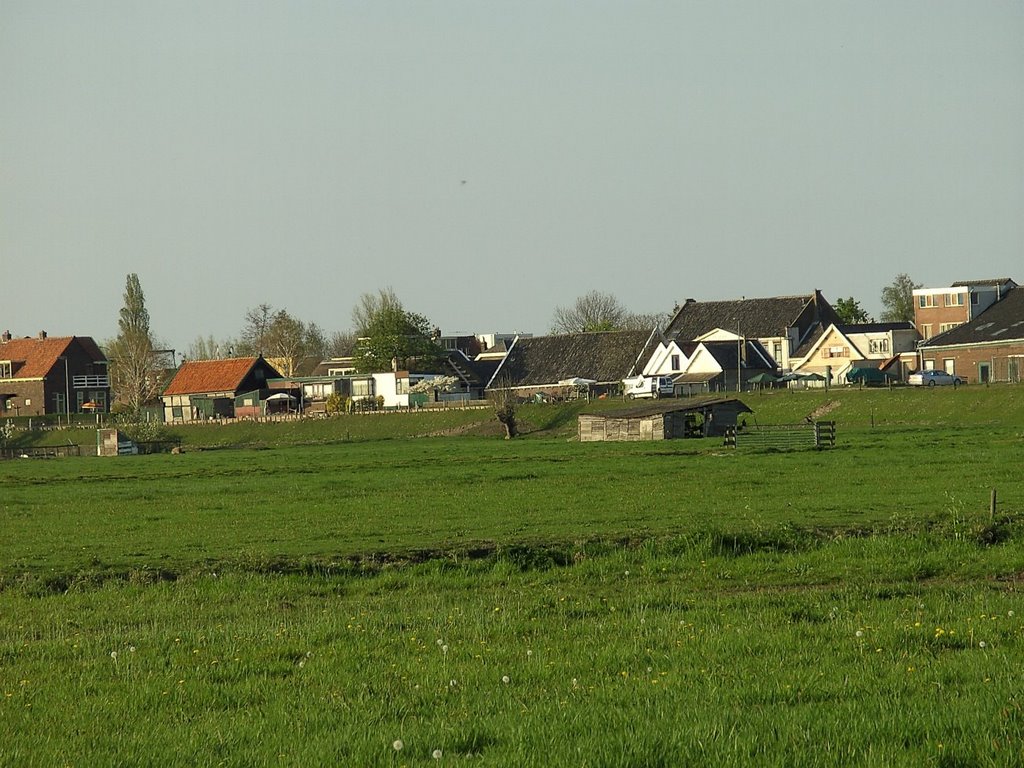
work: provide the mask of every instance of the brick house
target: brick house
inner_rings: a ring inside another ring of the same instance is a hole
[[[922,288],[913,290],[914,304],[914,324],[923,339],[927,340],[934,336],[971,321],[1008,294],[1017,285],[1010,277],[990,280],[961,281],[944,288]]]
[[[1024,381],[1024,289],[1015,288],[973,319],[922,342],[918,350],[921,360],[921,367],[925,369],[942,369],[971,383],[1016,382]]]
[[[42,331],[35,337],[13,338],[8,331],[0,335],[0,416],[36,416],[51,414],[109,412],[111,396],[106,357],[91,337],[51,337]]]

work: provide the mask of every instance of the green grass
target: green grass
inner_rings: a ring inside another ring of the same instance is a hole
[[[362,417],[379,435],[340,433],[346,419],[292,427],[267,425],[235,432],[256,448],[207,450],[235,427],[210,427],[183,455],[0,462],[0,758],[1,765],[424,765],[440,762],[503,766],[1018,765],[1024,760],[1024,704],[1019,685],[1024,639],[1021,457],[1024,441],[1019,389],[906,390],[749,396],[760,423],[794,422],[829,398],[838,398],[839,447],[823,452],[726,451],[717,441],[583,445],[573,440],[575,408],[524,408],[531,432],[522,442],[480,436],[490,423],[448,414]],[[999,489],[999,513],[989,519],[990,489]]]

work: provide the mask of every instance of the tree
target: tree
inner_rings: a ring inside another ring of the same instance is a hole
[[[421,368],[431,368],[443,355],[443,351],[432,339],[432,327],[428,319],[420,314],[406,311],[399,303],[386,302],[378,306],[358,339],[354,352],[355,366],[359,372],[387,371],[399,368],[408,369],[414,364]]]
[[[855,324],[872,322],[869,316],[857,300],[852,297],[838,299],[834,306],[836,313],[844,324]]]
[[[354,352],[357,339],[354,333],[348,332],[336,332],[332,333],[328,339],[324,357],[350,357]]]
[[[362,294],[358,302],[352,311],[352,326],[356,337],[363,337],[369,335],[368,330],[376,318],[383,312],[402,308],[402,304],[391,287],[380,289],[377,294],[367,293]]]
[[[266,303],[262,303],[248,310],[245,316],[245,322],[239,342],[239,354],[246,356],[255,356],[261,354],[266,350],[268,333],[274,316],[274,310],[272,306]]]
[[[882,289],[881,298],[883,309],[881,316],[882,322],[894,322],[907,321],[914,322],[914,302],[913,291],[923,285],[914,283],[907,273],[899,273],[891,284]]]
[[[131,413],[136,414],[141,410],[142,406],[156,397],[160,390],[163,380],[150,327],[150,317],[145,305],[145,298],[137,273],[131,273],[127,275],[123,306],[119,318],[119,335],[108,345],[107,354],[110,359],[111,384],[117,398]]]
[[[323,330],[315,323],[305,323],[284,309],[276,310],[269,304],[263,303],[247,311],[241,337],[237,344],[238,354],[246,356],[263,355],[286,376],[292,376],[303,357],[316,357],[321,359],[326,355],[327,343]]]
[[[556,307],[552,323],[552,333],[571,333],[619,330],[623,328],[628,315],[625,309],[613,295],[594,290],[576,299],[571,307]]]
[[[213,360],[233,356],[237,343],[230,339],[218,341],[210,335],[205,337],[198,336],[185,351],[184,355],[187,360]]]
[[[494,389],[489,390],[488,398],[491,402],[496,418],[504,428],[506,441],[512,439],[519,435],[517,419],[517,397],[515,391],[511,388],[507,379],[503,379],[496,384]]]

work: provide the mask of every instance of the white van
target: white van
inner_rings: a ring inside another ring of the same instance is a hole
[[[628,399],[671,397],[674,393],[674,384],[672,378],[667,376],[641,376],[623,379],[624,394]]]

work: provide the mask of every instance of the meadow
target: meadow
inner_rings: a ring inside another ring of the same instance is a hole
[[[182,429],[185,454],[0,463],[0,765],[420,765],[433,764],[617,766],[734,765],[1017,765],[1024,761],[1024,697],[1019,686],[1024,644],[1021,456],[1024,449],[1024,406],[1019,389],[961,388],[958,392],[892,391],[750,396],[758,422],[788,423],[825,404],[839,425],[838,446],[829,451],[730,451],[711,440],[583,445],[571,439],[578,406],[525,408],[526,439],[501,441],[486,412],[340,419],[315,425]],[[998,489],[998,512],[990,514],[991,489]]]

